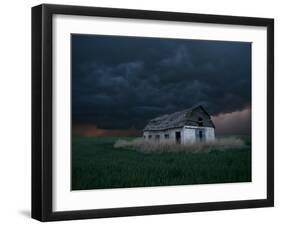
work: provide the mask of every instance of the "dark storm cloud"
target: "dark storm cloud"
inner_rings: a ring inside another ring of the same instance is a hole
[[[112,36],[72,35],[72,110],[74,123],[88,123],[104,129],[124,129],[133,128],[142,129],[148,120],[159,115],[181,110],[197,104],[203,104],[212,115],[234,112],[249,108],[251,104],[251,44],[239,42],[204,41],[149,38],[123,37]]]

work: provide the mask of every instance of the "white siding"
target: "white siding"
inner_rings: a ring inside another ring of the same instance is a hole
[[[196,142],[196,137],[195,128],[193,127],[189,127],[185,126],[183,129],[183,142],[181,143],[185,144],[192,143]]]
[[[175,143],[176,141],[175,133],[177,132],[181,132],[181,140],[182,138],[182,129],[180,128],[178,129],[171,129],[163,131],[146,131],[143,133],[144,137],[145,140],[150,141],[168,142]],[[159,135],[159,140],[156,139],[156,135]],[[168,135],[168,138],[165,138],[165,135]],[[150,140],[149,137],[149,136],[151,136]],[[182,140],[181,141],[182,143]]]
[[[151,133],[147,131],[144,131],[143,136],[144,139],[147,140],[148,140],[148,135]]]
[[[210,127],[206,127],[205,129],[206,141],[214,141],[215,139],[215,132],[214,128]]]
[[[176,143],[176,132],[180,132],[181,134],[181,144],[183,144],[194,143],[198,141],[198,137],[196,137],[196,131],[198,132],[199,129],[204,131],[204,140],[207,141],[211,141],[215,140],[215,132],[214,128],[210,127],[204,127],[188,126],[184,126],[183,128],[164,130],[166,131],[146,131],[143,133],[144,139],[148,141],[163,142],[167,142]],[[168,135],[168,139],[164,137],[166,136],[164,135]],[[159,137],[159,139],[156,139],[157,134]],[[150,135],[152,137],[149,139]]]

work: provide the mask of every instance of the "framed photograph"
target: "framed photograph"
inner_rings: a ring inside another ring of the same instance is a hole
[[[265,207],[274,205],[274,55],[274,19],[168,12],[42,4],[32,8],[32,217],[41,221],[47,221],[126,216]]]

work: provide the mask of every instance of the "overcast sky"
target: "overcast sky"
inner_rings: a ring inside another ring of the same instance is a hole
[[[219,132],[225,134],[235,134],[250,133],[251,109],[251,43],[173,39],[130,37],[72,34],[72,117],[74,129],[82,130],[86,128],[95,135],[99,132],[103,134],[118,133],[122,134],[126,131],[141,131],[146,124],[151,118],[164,114],[171,113],[188,108],[194,105],[202,104],[212,116]]]

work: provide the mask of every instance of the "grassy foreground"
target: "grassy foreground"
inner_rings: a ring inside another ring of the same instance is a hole
[[[221,151],[213,150],[207,153],[185,153],[181,152],[175,153],[170,152],[166,153],[144,153],[124,148],[114,148],[113,145],[118,138],[111,138],[73,137],[72,144],[72,190],[97,189],[111,188],[134,187],[159,186],[201,184],[239,182],[244,182],[251,181],[251,151],[250,140],[246,138],[247,147],[236,150],[231,150]]]

